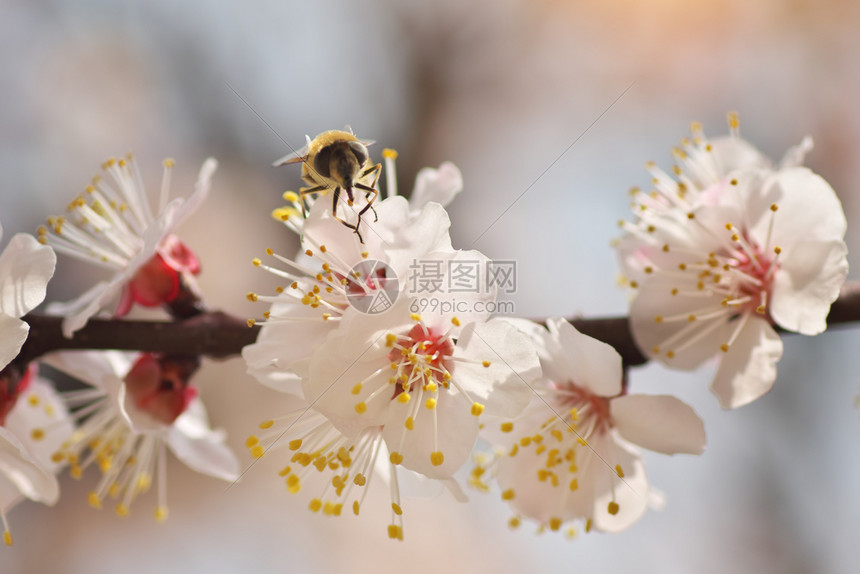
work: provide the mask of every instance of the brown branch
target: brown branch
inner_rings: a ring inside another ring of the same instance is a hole
[[[206,356],[212,358],[226,358],[240,353],[243,347],[254,342],[259,331],[259,326],[249,327],[246,321],[233,317],[222,312],[206,312],[180,322],[137,321],[114,319],[92,319],[70,339],[64,337],[61,331],[61,317],[32,314],[23,317],[30,324],[30,334],[16,362],[29,362],[49,352],[61,350],[108,349]]]
[[[213,358],[225,358],[240,354],[242,347],[255,342],[260,326],[249,327],[245,321],[220,312],[208,312],[180,322],[163,322],[93,319],[70,340],[61,334],[61,318],[36,314],[30,314],[24,318],[30,325],[30,334],[15,364],[24,365],[46,353],[59,350],[104,349],[130,350],[178,354],[201,355]],[[641,365],[648,361],[635,344],[626,316],[605,318],[575,318],[570,320],[578,330],[613,346],[621,355],[627,367]],[[829,326],[860,322],[860,282],[852,282],[845,285],[838,300],[832,305],[828,319]]]

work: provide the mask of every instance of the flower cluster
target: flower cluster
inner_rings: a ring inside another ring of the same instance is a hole
[[[382,163],[372,163],[367,142],[346,131],[331,130],[275,164],[301,163],[305,188],[282,195],[287,204],[271,213],[301,244],[295,254],[268,250],[252,264],[283,281],[272,294],[248,293],[247,299],[267,307],[248,323],[257,338],[241,350],[249,374],[269,388],[293,396],[295,409],[270,415],[246,441],[251,459],[277,459],[279,476],[292,494],[310,490],[309,509],[325,515],[360,514],[371,484],[387,483],[390,494],[389,538],[403,540],[405,504],[399,485],[404,480],[446,490],[458,501],[466,501],[457,473],[473,459],[468,484],[479,491],[497,490],[513,511],[512,527],[527,519],[543,530],[619,532],[636,522],[659,500],[647,481],[639,447],[665,454],[701,454],[706,446],[704,424],[692,408],[673,396],[633,394],[620,353],[559,317],[545,323],[490,315],[499,294],[492,262],[480,252],[454,248],[446,207],[464,187],[460,171],[451,162],[419,171],[409,200],[397,194],[396,152],[384,149]],[[80,480],[95,467],[100,476],[89,493],[89,504],[126,516],[137,498],[155,487],[155,519],[167,518],[167,451],[198,473],[236,482],[241,470],[222,430],[212,430],[194,378],[206,350],[116,339],[92,349],[86,342],[99,325],[86,326],[97,314],[121,320],[136,305],[161,308],[172,322],[193,322],[208,315],[194,279],[202,268],[196,255],[177,235],[177,226],[205,201],[217,163],[211,157],[202,164],[193,194],[170,200],[173,160],[165,160],[158,202],[151,203],[131,155],[105,162],[102,174],[34,236],[15,235],[0,256],[0,511],[6,544],[13,543],[6,511],[22,497],[52,505],[59,496],[58,471]],[[812,335],[825,331],[827,314],[846,278],[845,217],[835,192],[825,180],[801,165],[813,144],[808,137],[775,165],[739,135],[737,115],[729,114],[730,135],[708,140],[698,124],[676,150],[672,175],[649,163],[653,189],[632,191],[633,220],[624,222],[616,246],[626,283],[633,291],[629,325],[641,353],[672,368],[691,369],[719,356],[712,389],[725,409],[757,400],[772,387],[783,348],[778,329]],[[56,263],[55,251],[113,272],[72,302],[47,306],[68,341],[33,351],[26,315],[42,302]],[[80,380],[78,389],[59,393],[40,374],[35,361]],[[432,287],[434,305],[428,308],[424,291]]]
[[[262,435],[250,437],[247,444],[253,456],[260,457],[279,444],[293,451],[281,473],[291,491],[296,493],[314,468],[326,477],[320,495],[311,500],[310,509],[338,516],[345,504],[357,514],[374,470],[388,477],[391,488],[392,520],[387,531],[392,538],[403,538],[402,510],[397,472],[410,472],[441,482],[461,498],[452,475],[468,461],[484,416],[515,417],[526,405],[531,394],[528,384],[540,374],[538,359],[528,339],[505,321],[489,320],[488,313],[434,313],[424,317],[410,310],[417,295],[404,280],[413,261],[440,263],[438,269],[452,270],[459,261],[477,262],[480,284],[487,285],[487,258],[478,252],[453,249],[448,232],[450,223],[441,201],[447,202],[460,190],[460,172],[451,164],[444,164],[437,170],[423,170],[419,175],[411,203],[395,193],[389,176],[389,197],[374,205],[375,221],[364,224],[363,238],[333,215],[332,205],[325,199],[315,199],[306,218],[300,216],[298,194],[285,194],[294,204],[273,214],[289,228],[301,233],[301,250],[295,259],[267,252],[279,266],[253,262],[288,282],[271,297],[250,293],[249,300],[269,303],[257,342],[242,351],[251,374],[271,388],[300,395],[306,402],[306,409],[261,423]],[[493,301],[496,295],[494,288],[467,295],[476,301]],[[385,150],[388,175],[394,170],[394,152]],[[344,202],[346,210],[362,211],[362,205]]]
[[[22,497],[53,505],[60,493],[54,474],[67,465],[73,478],[81,478],[88,467],[97,466],[103,476],[88,498],[97,509],[107,497],[115,499],[117,515],[127,515],[133,500],[156,482],[158,495],[155,518],[166,519],[166,449],[199,472],[233,482],[239,475],[239,461],[226,446],[224,432],[210,430],[205,410],[190,379],[201,363],[197,356],[126,353],[110,351],[77,351],[48,354],[42,362],[78,378],[86,387],[59,394],[36,373],[36,365],[12,363],[27,338],[28,324],[19,319],[42,301],[56,262],[55,251],[110,269],[114,274],[70,303],[49,305],[49,312],[63,316],[62,332],[69,338],[98,312],[111,310],[114,317],[124,317],[135,303],[149,307],[163,306],[174,318],[185,318],[201,312],[193,277],[201,269],[195,255],[175,234],[176,227],[204,201],[217,163],[211,158],[204,163],[193,195],[169,201],[173,160],[165,160],[159,203],[153,209],[134,159],[130,156],[109,160],[102,166],[111,182],[98,175],[69,205],[66,216],[50,217],[47,225],[38,229],[38,240],[26,234],[16,235],[0,257],[0,361],[0,438],[4,454],[0,463],[0,508],[7,545],[13,542],[4,511]]]
[[[784,348],[775,327],[812,336],[826,329],[826,317],[847,275],[846,220],[839,200],[830,185],[820,176],[799,165],[812,145],[810,137],[788,152],[776,168],[739,135],[737,115],[731,114],[729,120],[731,135],[709,141],[695,123],[692,137],[675,150],[674,178],[649,163],[654,189],[647,193],[637,189],[633,193],[634,222],[621,222],[625,233],[617,245],[622,266],[630,286],[637,292],[629,315],[636,342],[648,356],[672,368],[693,369],[717,354],[722,358],[711,387],[724,408],[734,408],[752,402],[770,390],[776,378],[776,367]]]

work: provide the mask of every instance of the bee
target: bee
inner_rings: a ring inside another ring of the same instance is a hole
[[[365,243],[359,230],[362,215],[368,210],[373,210],[375,222],[376,213],[372,206],[379,193],[376,186],[381,170],[381,163],[371,164],[367,148],[374,141],[360,140],[350,131],[330,130],[317,135],[313,140],[307,137],[307,145],[295,152],[285,156],[274,162],[274,167],[302,162],[302,179],[309,186],[299,189],[304,213],[307,217],[306,197],[312,194],[322,193],[328,190],[332,190],[332,215],[345,226],[355,232],[361,243]],[[336,215],[341,192],[346,192],[348,206],[354,205],[356,189],[364,193],[367,203],[358,213],[357,220],[354,225]],[[372,178],[371,184],[364,183]]]

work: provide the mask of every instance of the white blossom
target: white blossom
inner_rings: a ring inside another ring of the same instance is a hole
[[[586,531],[593,529],[614,532],[627,528],[641,517],[654,497],[646,477],[636,445],[666,454],[702,452],[705,442],[703,423],[690,407],[674,397],[627,394],[622,385],[622,359],[611,346],[580,333],[564,319],[554,318],[547,321],[547,328],[524,320],[506,320],[530,336],[538,350],[543,376],[533,384],[536,396],[520,417],[487,427],[486,438],[498,448],[498,455],[478,466],[472,473],[472,484],[489,490],[488,479],[494,476],[502,491],[502,499],[508,501],[516,514],[511,524],[516,527],[523,517],[536,521],[544,528],[556,531],[569,521],[584,520]]]
[[[63,323],[63,333],[68,337],[84,326],[91,317],[103,310],[117,316],[124,316],[134,303],[149,306],[157,306],[172,300],[179,291],[181,278],[193,289],[192,275],[199,273],[199,263],[191,250],[174,235],[174,230],[201,205],[208,195],[217,162],[209,157],[201,167],[194,192],[186,198],[169,199],[173,160],[165,160],[161,188],[157,210],[152,208],[134,159],[130,155],[120,159],[110,159],[102,166],[112,183],[97,175],[84,192],[69,204],[66,215],[48,218],[47,225],[39,228],[39,241],[52,246],[56,251],[113,271],[111,279],[100,282],[72,302],[52,305],[49,311],[66,317]]]
[[[0,254],[0,370],[7,366],[18,354],[29,333],[29,325],[20,318],[30,312],[44,300],[47,284],[53,275],[56,262],[56,256],[51,248],[39,244],[32,236],[25,234],[16,234]],[[0,228],[0,238],[2,238],[2,228]]]
[[[135,497],[148,490],[155,479],[158,495],[155,517],[160,521],[167,517],[167,449],[192,470],[227,481],[236,481],[239,476],[239,461],[225,443],[225,432],[210,428],[206,411],[195,390],[180,373],[170,368],[170,363],[149,354],[140,355],[113,351],[73,351],[56,353],[45,358],[49,364],[89,384],[91,388],[64,394],[70,406],[80,407],[72,415],[82,423],[69,440],[62,445],[56,454],[57,459],[67,461],[73,478],[80,478],[87,467],[96,464],[103,473],[99,483],[89,495],[89,503],[99,509],[107,497],[119,500],[114,509],[119,516],[126,516]]]
[[[50,383],[34,375],[36,367],[32,367],[17,384],[16,396],[10,398],[15,401],[4,420],[0,422],[0,515],[4,528],[4,538],[7,545],[12,545],[12,535],[6,515],[12,507],[25,498],[48,505],[54,505],[59,497],[59,487],[55,474],[59,469],[58,463],[51,456],[74,429],[66,417],[66,410]]]
[[[658,191],[652,194],[637,194],[636,221],[623,225],[628,233],[619,243],[619,253],[626,273],[637,292],[631,311],[632,332],[643,353],[671,367],[691,370],[717,354],[722,359],[711,388],[725,408],[739,407],[760,397],[772,387],[783,346],[773,326],[813,336],[825,330],[827,314],[847,275],[846,220],[839,200],[830,185],[818,175],[797,164],[812,144],[808,139],[788,153],[778,169],[769,168],[761,162],[741,162],[741,168],[716,170],[711,179],[699,178],[705,187],[696,187],[696,194],[688,199],[688,178],[682,169],[677,181],[656,176]],[[700,142],[700,152],[707,158],[709,143]]]

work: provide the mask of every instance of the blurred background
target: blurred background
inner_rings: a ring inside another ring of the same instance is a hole
[[[463,171],[466,189],[449,208],[455,247],[479,249],[494,258],[518,261],[517,315],[625,315],[627,295],[616,287],[617,265],[609,244],[619,219],[628,217],[627,189],[647,184],[646,159],[670,167],[670,150],[698,119],[712,136],[726,133],[725,112],[738,110],[743,135],[774,159],[809,133],[817,144],[807,162],[837,189],[851,223],[860,222],[860,115],[855,111],[860,94],[860,4],[847,0],[727,0],[690,3],[679,0],[505,0],[257,2],[218,6],[203,1],[126,3],[103,0],[31,2],[0,0],[0,216],[6,241],[17,231],[33,232],[48,214],[59,214],[109,157],[133,151],[153,192],[159,184],[162,158],[175,157],[174,191],[188,194],[204,157],[215,156],[220,162],[211,199],[181,230],[205,267],[200,281],[211,305],[245,317],[261,313],[243,299],[247,291],[267,292],[274,284],[249,262],[270,246],[287,253],[296,240],[268,216],[284,190],[299,188],[299,168],[272,168],[269,164],[320,131],[351,125],[358,136],[397,150],[400,189],[409,190],[417,169],[452,159]],[[371,493],[362,516],[326,517],[307,512],[308,494],[288,495],[276,475],[282,461],[262,459],[234,487],[197,475],[172,459],[169,471],[170,519],[163,525],[153,521],[154,493],[137,500],[128,519],[91,509],[85,500],[97,477],[61,478],[62,498],[54,509],[25,501],[10,513],[16,546],[0,550],[0,572],[17,572],[429,572],[614,571],[679,572],[857,572],[860,519],[860,415],[852,404],[860,386],[860,330],[844,329],[813,338],[788,337],[776,387],[766,398],[733,412],[722,412],[707,387],[712,367],[688,375],[650,366],[631,373],[634,391],[677,394],[705,419],[710,444],[702,457],[644,455],[651,481],[668,496],[668,504],[619,535],[537,535],[530,524],[510,532],[508,510],[495,492],[460,506],[447,499],[406,501],[406,541],[387,540],[388,500],[383,488]],[[241,360],[207,364],[197,379],[214,425],[225,428],[244,466],[251,464],[243,443],[259,422],[282,411],[285,399],[246,376]],[[61,259],[48,300],[68,300],[92,284],[94,270]],[[849,251],[860,247],[858,233],[848,230]]]

